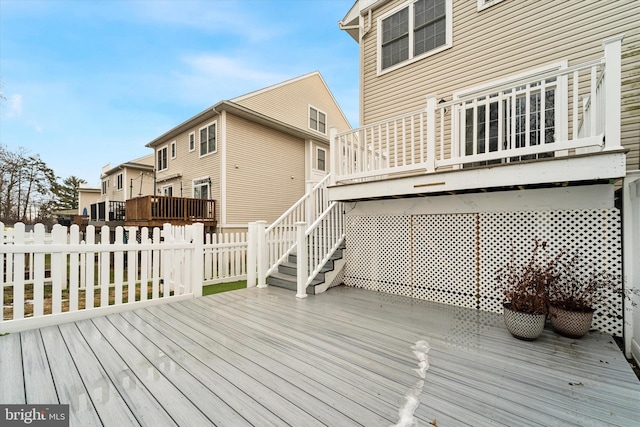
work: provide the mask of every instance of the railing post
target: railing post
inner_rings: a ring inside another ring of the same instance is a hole
[[[330,171],[329,185],[335,185],[336,181],[336,177],[340,171],[339,170],[341,151],[338,146],[337,135],[337,129],[334,125],[330,129],[330,140],[329,173]]]
[[[263,288],[267,287],[266,281],[267,263],[267,253],[265,229],[266,229],[266,221],[256,221],[257,247],[257,288]]]
[[[316,204],[316,200],[315,195],[311,194],[312,190],[314,187],[314,183],[311,181],[306,181],[306,189],[305,194],[309,196],[305,202],[305,222],[311,223],[315,220]]]
[[[306,222],[296,222],[297,240],[297,289],[296,298],[307,298],[306,289],[306,284],[308,276],[308,267],[306,236]]]
[[[435,113],[437,102],[436,95],[427,95],[426,116],[426,156],[426,168],[427,172],[435,172],[436,156],[436,120]]]
[[[257,227],[257,223],[253,222],[248,224],[247,243],[247,286],[248,288],[256,286],[257,273],[256,269],[257,265],[257,254],[258,250],[257,246],[258,244]]]
[[[605,98],[603,111],[605,115],[605,149],[615,149],[621,147],[621,46],[621,42],[624,36],[620,35],[603,42],[605,61],[605,74],[604,78],[605,92]],[[592,98],[592,102],[597,101]]]
[[[194,297],[201,297],[203,293],[204,262],[204,224],[200,223],[194,223],[192,226],[193,252],[191,276],[192,290]]]

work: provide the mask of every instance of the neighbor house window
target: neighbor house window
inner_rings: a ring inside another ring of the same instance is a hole
[[[176,145],[176,141],[173,141],[171,144],[171,158],[174,159],[176,158],[177,152]]]
[[[386,71],[399,64],[408,63],[436,53],[451,46],[451,38],[452,12],[451,0],[419,0],[410,3],[381,17],[379,21],[379,71]]]
[[[102,193],[103,195],[107,193],[108,184],[108,180],[103,180],[102,183]]]
[[[200,142],[200,156],[215,152],[217,150],[216,141],[216,123],[214,122],[203,127],[199,129]]]
[[[326,150],[325,150],[321,148],[317,148],[316,153],[317,151],[316,158],[316,168],[321,171],[326,171]]]
[[[211,183],[211,179],[208,177],[197,179],[193,181],[193,197],[199,199],[210,199]]]
[[[157,151],[157,170],[160,171],[166,170],[168,167],[168,160],[167,155],[168,147],[166,146]]]
[[[195,150],[195,132],[191,132],[189,135],[189,150],[190,152]]]
[[[123,175],[124,174],[120,173],[116,176],[116,186],[118,190],[121,190],[123,187]]]
[[[162,186],[162,194],[165,196],[169,196],[169,197],[173,196],[173,185]]]
[[[503,1],[504,0],[477,0],[477,10],[480,11]]]
[[[309,126],[310,128],[319,132],[326,135],[326,113],[323,112],[313,107],[309,107]]]

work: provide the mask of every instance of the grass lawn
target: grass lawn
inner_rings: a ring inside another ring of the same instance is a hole
[[[203,296],[209,295],[217,293],[235,290],[243,288],[246,288],[247,284],[246,280],[244,281],[240,281],[224,283],[217,284],[205,286],[203,288]]]

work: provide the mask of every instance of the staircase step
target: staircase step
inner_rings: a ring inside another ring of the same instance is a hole
[[[274,272],[267,278],[267,282],[269,286],[279,287],[292,290],[297,292],[297,281],[296,276],[293,276],[277,272]],[[306,294],[315,294],[315,286],[324,282],[322,280],[314,279],[311,284],[307,286]]]

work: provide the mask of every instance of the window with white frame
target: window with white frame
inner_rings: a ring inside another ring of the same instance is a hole
[[[102,181],[102,193],[104,196],[107,192],[108,186],[108,179],[107,181],[106,179]]]
[[[483,10],[503,1],[504,0],[477,0],[477,10],[479,11]]]
[[[173,141],[171,144],[171,158],[174,159],[176,158],[177,154],[176,141]]]
[[[157,170],[160,171],[166,170],[168,167],[168,148],[169,147],[165,146],[157,150]]]
[[[191,132],[188,137],[189,141],[189,150],[190,152],[195,150],[195,132]]]
[[[211,190],[211,181],[210,177],[198,178],[200,179],[193,180],[193,198],[200,199],[209,199]]]
[[[309,128],[317,131],[323,134],[326,134],[326,114],[320,110],[309,105]]]
[[[116,177],[116,187],[118,190],[122,190],[123,188],[123,175],[122,173],[118,173]]]
[[[172,195],[173,197],[173,185],[171,184],[162,187],[162,195],[171,197]]]
[[[326,150],[318,147],[316,150],[316,169],[322,171],[326,171]]]
[[[217,151],[216,138],[216,122],[213,122],[199,129],[199,134],[200,138],[199,142],[200,146],[200,157]]]
[[[388,71],[410,62],[432,55],[450,47],[452,43],[452,0],[417,0],[404,5],[380,17],[378,21],[379,57],[378,66],[380,72]]]

